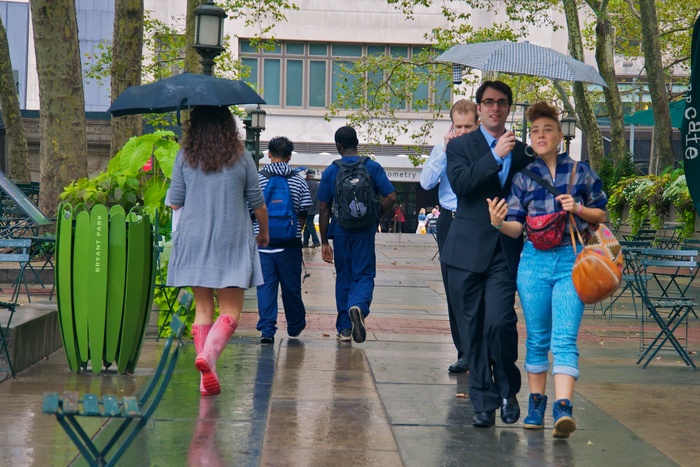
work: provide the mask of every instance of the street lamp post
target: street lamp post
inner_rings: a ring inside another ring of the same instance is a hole
[[[203,69],[203,74],[211,76],[214,64],[214,59],[226,49],[222,44],[223,40],[223,28],[224,20],[227,15],[223,9],[215,5],[213,0],[208,0],[207,2],[198,6],[195,10],[195,40],[192,46],[201,57],[201,62]]]
[[[575,138],[576,124],[576,118],[572,116],[568,115],[561,119],[561,125],[562,129],[563,137],[565,141],[565,149],[568,155],[569,152],[571,139]]]
[[[530,105],[528,101],[524,101],[523,103],[514,103],[513,106],[517,108],[518,107],[522,107],[522,118],[521,139],[522,143],[527,141],[527,110]],[[515,113],[513,113],[513,117],[511,123],[512,124],[515,117]]]
[[[262,157],[262,154],[260,150],[260,133],[265,130],[265,125],[266,113],[259,105],[253,104],[249,104],[244,106],[247,116],[243,121],[246,128],[246,147],[251,153],[255,161],[257,169],[259,166],[259,162]]]

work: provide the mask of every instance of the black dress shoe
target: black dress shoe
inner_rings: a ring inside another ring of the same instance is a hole
[[[502,399],[501,406],[500,416],[503,422],[507,424],[513,424],[517,422],[520,416],[520,407],[517,399],[514,395],[506,399]]]
[[[468,371],[467,361],[463,358],[457,361],[448,367],[448,371],[451,373],[464,373]]]
[[[473,417],[472,422],[472,426],[477,427],[486,428],[491,427],[495,425],[495,411],[488,411],[484,412],[477,412]]]

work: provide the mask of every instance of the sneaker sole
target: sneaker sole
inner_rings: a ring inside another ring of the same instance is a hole
[[[352,329],[351,333],[353,340],[357,343],[363,343],[366,339],[366,331],[363,320],[363,316],[361,311],[358,307],[354,306],[349,308],[349,312],[352,323]]]
[[[554,438],[565,439],[569,437],[576,429],[576,424],[573,418],[567,416],[563,416],[556,421],[554,426],[553,435]]]
[[[544,424],[539,425],[528,423],[523,423],[523,428],[535,430],[544,429]]]

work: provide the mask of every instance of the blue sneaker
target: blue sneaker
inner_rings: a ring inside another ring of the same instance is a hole
[[[561,399],[556,401],[553,407],[554,426],[553,437],[563,439],[568,438],[571,433],[575,431],[576,427],[576,424],[572,416],[572,405],[569,399]]]
[[[529,429],[544,429],[544,419],[548,397],[546,395],[536,394],[529,394],[528,413],[526,417],[523,421],[523,427]]]

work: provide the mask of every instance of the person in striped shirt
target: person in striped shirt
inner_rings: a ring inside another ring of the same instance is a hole
[[[281,288],[288,335],[293,338],[297,338],[306,326],[305,309],[301,295],[302,251],[302,229],[305,224],[308,210],[312,203],[308,186],[304,178],[289,163],[295,146],[288,138],[279,136],[270,140],[268,144],[268,156],[271,160],[258,175],[260,188],[264,193],[271,176],[278,175],[285,177],[288,183],[291,199],[298,219],[295,239],[279,243],[272,242],[266,247],[259,248],[264,284],[257,287],[259,319],[257,328],[262,334],[260,343],[273,343],[277,328],[278,304],[278,290]],[[276,236],[271,232],[271,238]]]

